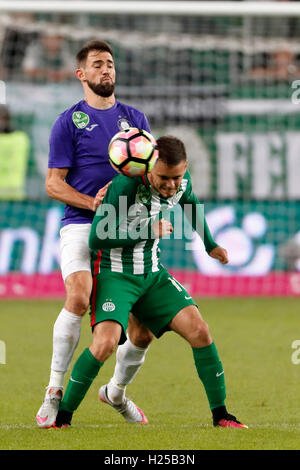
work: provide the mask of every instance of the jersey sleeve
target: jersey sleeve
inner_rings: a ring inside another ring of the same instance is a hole
[[[205,218],[203,206],[199,201],[192,189],[191,177],[188,172],[185,176],[187,180],[187,184],[186,189],[179,203],[183,209],[184,213],[191,224],[193,229],[199,234],[203,241],[206,249],[207,253],[209,253],[218,246],[214,241]]]
[[[70,128],[66,124],[62,116],[59,116],[55,122],[52,128],[49,141],[49,146],[50,148],[49,153],[48,168],[69,168],[73,166],[74,147],[73,140],[73,136]]]
[[[150,133],[151,133],[151,131],[149,123],[145,115],[143,113],[142,116],[141,124],[140,128]]]
[[[145,239],[145,236],[139,235],[135,227],[131,230],[128,221],[128,209],[133,206],[135,200],[136,190],[136,185],[135,178],[123,177],[116,177],[108,188],[104,199],[102,203],[99,207],[93,220],[89,240],[89,245],[92,250],[97,250],[105,248],[133,247],[136,244]],[[148,230],[146,235],[148,236]]]

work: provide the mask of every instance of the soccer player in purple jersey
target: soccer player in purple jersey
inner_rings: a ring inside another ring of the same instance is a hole
[[[85,98],[58,116],[51,131],[49,161],[46,183],[47,195],[66,204],[60,233],[61,269],[66,291],[66,299],[63,308],[59,314],[53,328],[53,349],[50,378],[44,401],[36,416],[37,425],[41,428],[47,428],[54,425],[59,404],[62,398],[64,376],[69,367],[74,351],[79,341],[82,317],[88,308],[92,286],[91,263],[88,241],[92,221],[96,210],[103,200],[109,182],[117,174],[109,162],[107,149],[111,138],[119,131],[128,127],[137,127],[150,132],[149,124],[144,114],[132,107],[117,101],[114,94],[115,78],[115,69],[112,50],[107,43],[100,41],[90,41],[77,53],[77,66],[76,75],[83,87]],[[128,340],[117,350],[117,362],[114,376],[108,385],[108,395],[111,405],[124,416],[127,422],[147,422],[145,416],[125,395],[126,385],[131,382],[144,361],[145,355],[153,336],[149,330],[135,319],[131,317],[128,329]]]

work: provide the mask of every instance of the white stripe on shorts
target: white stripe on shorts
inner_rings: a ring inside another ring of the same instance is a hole
[[[121,248],[114,248],[110,250],[110,257],[111,267],[111,271],[116,272],[123,272],[122,255],[123,248],[119,247]]]

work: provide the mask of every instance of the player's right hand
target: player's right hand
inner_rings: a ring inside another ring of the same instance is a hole
[[[209,254],[212,258],[216,259],[222,264],[226,264],[229,262],[227,250],[219,246],[215,247]]]
[[[93,211],[96,211],[99,206],[102,202],[104,198],[109,185],[111,184],[111,181],[110,181],[102,188],[100,188],[95,197],[93,203]]]
[[[172,224],[168,221],[164,219],[159,219],[161,220],[156,221],[152,224],[152,228],[155,238],[161,238],[166,235],[170,234],[173,232],[173,228]]]

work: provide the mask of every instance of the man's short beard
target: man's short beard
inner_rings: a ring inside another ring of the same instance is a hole
[[[114,92],[114,87],[115,87],[114,83],[110,82],[107,82],[103,84],[100,83],[96,84],[87,80],[87,84],[92,91],[99,96],[106,98],[111,96]]]

